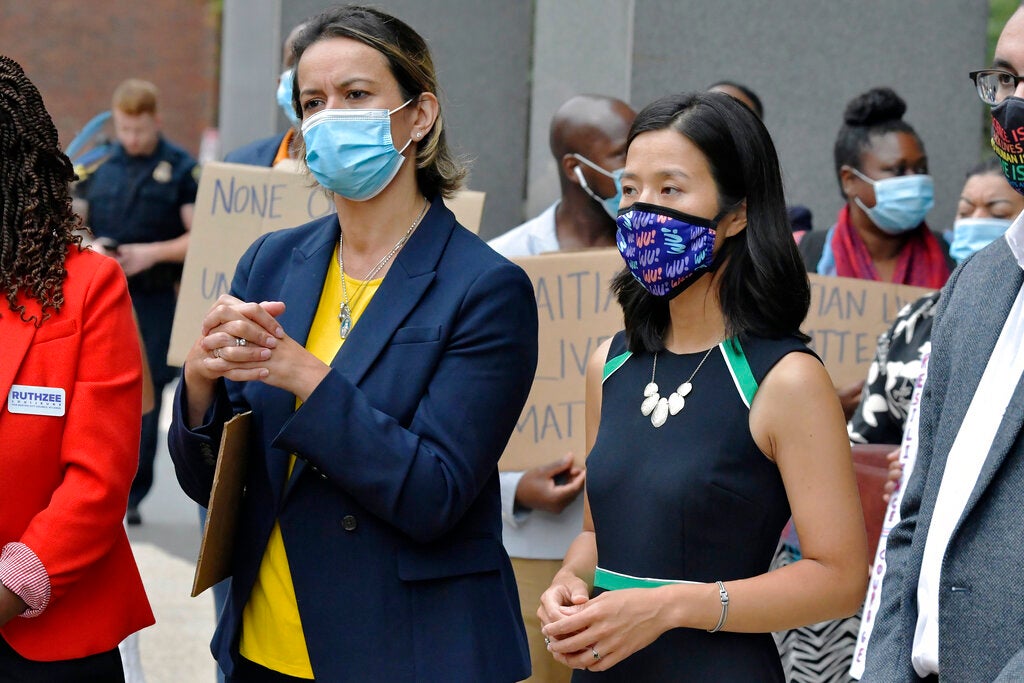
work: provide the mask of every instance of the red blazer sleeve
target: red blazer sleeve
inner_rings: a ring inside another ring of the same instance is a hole
[[[78,368],[68,387],[65,425],[59,445],[59,464],[62,476],[47,506],[33,517],[20,540],[37,554],[48,572],[51,586],[51,606],[70,588],[83,571],[105,556],[123,533],[122,523],[129,489],[137,468],[141,420],[142,359],[125,280],[115,260],[103,258],[91,272],[69,270],[69,289],[81,283],[85,291],[77,315],[81,328],[81,342],[77,349],[63,345],[48,362],[73,364]],[[71,284],[70,279],[90,276],[89,282]],[[68,306],[80,305],[78,301],[65,301]],[[77,352],[77,359],[66,356]]]

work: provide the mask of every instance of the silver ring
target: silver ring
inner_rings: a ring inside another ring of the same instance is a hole
[[[544,639],[544,641],[546,645],[550,645],[550,641],[549,637],[545,636]]]
[[[215,358],[220,358],[220,347],[214,349],[212,353]]]
[[[247,339],[238,337],[235,340],[235,345],[243,347],[247,345]]]
[[[598,651],[594,648],[592,646],[592,651],[594,660],[598,660],[602,657],[601,656]]]

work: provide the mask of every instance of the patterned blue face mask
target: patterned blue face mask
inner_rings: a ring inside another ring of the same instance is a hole
[[[950,246],[950,256],[959,264],[969,256],[983,248],[1003,235],[1012,223],[1012,219],[988,218],[964,218],[955,220],[952,240]]]
[[[624,169],[618,169],[614,171],[608,171],[578,153],[574,153],[572,156],[592,169],[612,179],[616,188],[616,193],[610,197],[604,198],[597,195],[589,186],[582,171],[579,166],[574,167],[574,172],[582,188],[594,201],[598,202],[613,221],[617,218],[622,195],[621,178]]]
[[[623,210],[617,219],[616,244],[631,273],[638,282],[654,296],[671,298],[681,293],[701,275],[714,269],[713,253],[717,224],[725,212],[721,212],[711,220],[693,216],[664,207],[638,202]]]
[[[934,183],[931,175],[919,174],[887,178],[880,180],[873,180],[850,166],[852,172],[864,181],[873,186],[876,200],[874,207],[868,209],[858,197],[853,200],[877,227],[888,234],[896,235],[912,230],[922,223],[926,215],[934,205]]]
[[[384,190],[397,174],[405,159],[402,153],[412,143],[412,138],[399,150],[395,148],[391,135],[390,116],[414,100],[409,100],[394,110],[380,109],[324,109],[314,114],[304,121],[301,128],[305,144],[307,165],[315,178],[323,187],[349,200],[358,201],[369,200]]]
[[[293,126],[298,126],[300,122],[292,103],[292,97],[294,77],[294,69],[288,69],[281,74],[276,94],[277,102],[283,113]]]

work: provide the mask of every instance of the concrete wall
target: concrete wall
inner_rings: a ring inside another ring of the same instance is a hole
[[[558,168],[549,148],[550,120],[555,110],[573,95],[584,93],[602,94],[630,101],[633,44],[632,19],[636,0],[537,0],[535,20],[534,66],[530,112],[529,174],[527,188],[526,217],[539,213],[559,196]],[[522,221],[516,220],[508,228]]]
[[[280,67],[281,43],[281,0],[224,0],[223,5],[220,81],[221,101],[219,115],[220,150],[225,154],[249,142],[284,129],[286,122],[277,112],[275,96]]]
[[[768,127],[779,151],[790,202],[810,207],[816,227],[828,228],[842,203],[833,171],[832,148],[847,100],[875,85],[890,85],[908,101],[906,118],[923,138],[936,182],[937,205],[928,218],[934,229],[950,224],[965,170],[977,160],[985,114],[965,73],[986,63],[987,0],[862,0],[857,3],[828,3],[817,0],[782,0],[772,3],[752,3],[747,0],[388,0],[375,4],[413,25],[431,44],[443,88],[451,142],[473,160],[470,187],[488,192],[481,234],[493,237],[538,212],[558,196],[556,169],[546,143],[551,112],[573,93],[592,92],[622,97],[638,108],[669,92],[703,88],[715,80],[729,79],[750,85],[764,100]],[[224,45],[221,132],[225,150],[285,125],[274,103],[281,35],[325,4],[310,0],[224,0]]]
[[[731,79],[749,85],[765,102],[765,122],[778,148],[790,202],[811,207],[816,228],[828,228],[842,203],[833,169],[832,150],[847,100],[876,85],[889,85],[908,102],[905,120],[914,126],[924,143],[936,184],[936,206],[927,219],[935,230],[951,224],[965,171],[977,161],[983,108],[966,73],[986,64],[987,1],[979,0],[862,0],[856,3],[834,3],[817,0],[788,0],[772,3],[752,3],[746,0],[636,0],[632,85],[633,102],[641,105],[673,90],[699,89],[719,79]]]

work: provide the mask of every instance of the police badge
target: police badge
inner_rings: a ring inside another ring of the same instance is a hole
[[[152,178],[156,181],[162,183],[166,183],[171,180],[173,168],[169,161],[163,160],[157,164],[152,174]]]

